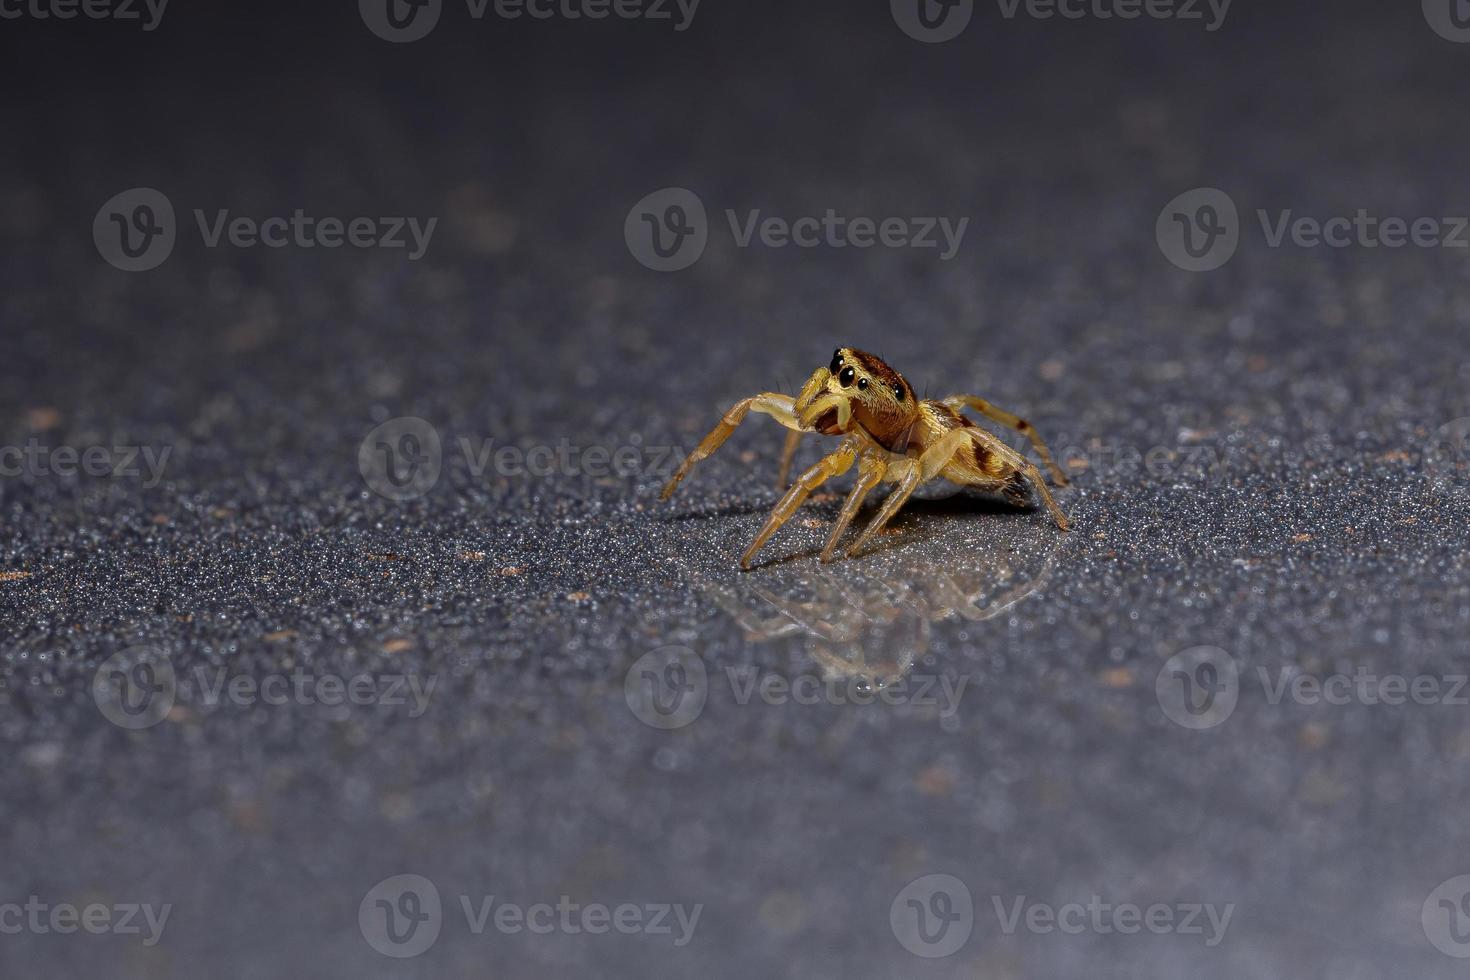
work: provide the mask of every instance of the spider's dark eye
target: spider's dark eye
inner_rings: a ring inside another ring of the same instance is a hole
[[[858,387],[862,390],[866,390],[869,384],[868,379],[864,378],[859,380]]]
[[[849,366],[842,369],[838,377],[840,384],[844,387],[852,386],[855,376],[855,369]]]
[[[842,365],[841,349],[834,351],[833,358],[829,367],[830,372],[834,373],[838,372]]]
[[[905,396],[904,389],[901,384],[894,384],[894,392],[898,401],[903,401]]]

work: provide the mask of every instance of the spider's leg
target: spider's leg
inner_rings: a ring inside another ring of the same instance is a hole
[[[855,555],[869,539],[883,528],[920,484],[939,474],[950,461],[960,446],[969,441],[970,428],[951,429],[917,458],[907,457],[890,462],[888,477],[899,484],[890,494],[878,512],[847,552],[848,557]]]
[[[836,450],[819,461],[802,474],[772,511],[766,523],[741,559],[741,568],[748,570],[755,555],[781,525],[785,523],[811,492],[832,476],[840,475],[850,468],[862,444],[862,437],[856,434],[847,436]]]
[[[787,488],[790,469],[796,451],[800,442],[802,434],[801,430],[793,430],[787,432],[782,454],[777,481],[777,489],[783,490]]]
[[[847,556],[852,557],[861,549],[863,545],[887,523],[922,481],[922,469],[917,460],[907,457],[892,463],[889,467],[889,476],[897,481],[898,485],[889,495],[876,515],[867,525],[854,543],[847,551]]]
[[[1070,530],[1070,521],[1054,500],[1042,475],[1033,463],[1028,461],[1023,464],[1021,471],[1025,478],[1036,488],[1058,527],[1064,531]]]
[[[824,563],[831,562],[841,537],[860,508],[864,499],[871,489],[881,481],[888,469],[888,464],[883,454],[873,451],[864,456],[859,465],[859,477],[848,496],[840,513],[835,526],[821,554],[820,560]]]
[[[1069,481],[1065,474],[1053,460],[1044,442],[1029,421],[1014,414],[999,408],[979,397],[963,395],[955,395],[943,400],[944,404],[957,412],[963,408],[967,407],[998,423],[1025,434],[1049,471],[1058,486],[1067,486]]]
[[[661,499],[668,500],[679,483],[696,463],[712,454],[722,445],[752,410],[772,416],[781,424],[789,429],[800,430],[800,425],[794,413],[794,401],[791,396],[768,392],[744,399],[730,408],[720,421],[683,462],[662,490]]]
[[[1070,529],[1070,523],[1053,498],[1041,473],[1033,463],[989,432],[976,425],[952,431],[951,435],[962,435],[969,445],[956,448],[949,458],[940,463],[944,475],[952,481],[993,491],[998,490],[1009,499],[1017,500],[1019,491],[1029,485],[1036,490],[1059,528],[1065,531]],[[924,458],[927,462],[929,455],[927,451]]]

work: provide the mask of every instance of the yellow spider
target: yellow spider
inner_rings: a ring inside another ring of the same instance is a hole
[[[662,490],[661,498],[666,501],[693,466],[719,448],[751,410],[768,414],[788,429],[777,486],[784,486],[800,436],[807,432],[844,437],[837,449],[806,470],[788,490],[741,559],[741,567],[748,570],[753,557],[814,489],[858,463],[859,474],[820,557],[824,563],[832,560],[841,537],[871,489],[884,479],[899,484],[847,552],[850,558],[894,516],[919,484],[940,476],[956,483],[1001,493],[1014,503],[1026,500],[1028,485],[1036,488],[1059,528],[1069,530],[1069,521],[1053,499],[1035,464],[960,413],[966,407],[1026,435],[1060,487],[1068,482],[1030,423],[977,397],[956,395],[942,400],[919,400],[906,380],[875,355],[847,347],[835,350],[830,366],[816,369],[796,397],[768,392],[746,398],[734,405],[684,462]]]

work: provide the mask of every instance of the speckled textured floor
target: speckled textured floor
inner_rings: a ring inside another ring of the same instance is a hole
[[[1237,5],[1217,32],[1186,21],[1011,20],[983,4],[962,36],[935,46],[906,37],[884,6],[705,3],[687,31],[657,21],[475,21],[453,4],[432,36],[397,46],[374,38],[351,8],[290,16],[172,7],[151,33],[118,23],[18,20],[5,26],[6,140],[0,151],[0,444],[44,461],[0,477],[0,827],[0,975],[36,977],[1422,977],[1462,976],[1470,850],[1470,713],[1454,679],[1470,671],[1470,485],[1462,453],[1470,415],[1470,248],[1273,246],[1256,215],[1447,217],[1470,214],[1470,46],[1439,38],[1416,6]],[[742,574],[736,560],[774,502],[780,429],[755,416],[664,505],[656,492],[673,463],[743,394],[794,387],[840,343],[878,351],[928,395],[977,392],[1032,419],[1074,478],[1058,497],[1075,529],[974,494],[927,490],[865,556],[822,567],[815,560],[851,477],[818,495]],[[287,215],[439,217],[428,250],[206,247],[192,214]],[[725,215],[970,218],[960,249],[740,247]],[[137,185],[164,192],[178,214],[178,245],[158,269],[128,274],[101,260],[90,232],[103,201]],[[633,203],[666,186],[693,190],[710,215],[706,253],[679,273],[643,268],[623,237]],[[1221,188],[1239,209],[1240,247],[1222,269],[1176,269],[1155,238],[1164,204],[1195,187]],[[689,930],[512,931],[476,917],[493,907],[566,904],[700,909]],[[442,904],[427,948],[400,946],[381,926],[415,910],[388,879],[407,873],[432,881]],[[1394,706],[1354,689],[1334,705],[1310,685],[1368,674],[1437,693]],[[382,442],[440,468],[404,501],[372,466]],[[107,906],[105,934],[63,933],[19,906]],[[113,927],[127,904],[171,909],[157,941]],[[110,694],[145,682],[170,696],[161,718],[130,714]],[[58,447],[106,452],[116,476],[68,476]],[[1120,931],[1128,907],[1163,907],[1173,926]]]

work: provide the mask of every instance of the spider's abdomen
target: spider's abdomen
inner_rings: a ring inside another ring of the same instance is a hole
[[[969,439],[957,449],[954,456],[941,472],[943,477],[956,483],[995,489],[1014,475],[1020,464],[1020,455],[995,438]],[[952,430],[961,428],[978,429],[980,433],[988,434],[972,421],[941,402],[927,400],[920,403],[921,416],[915,440],[910,444],[909,455],[917,455]]]

